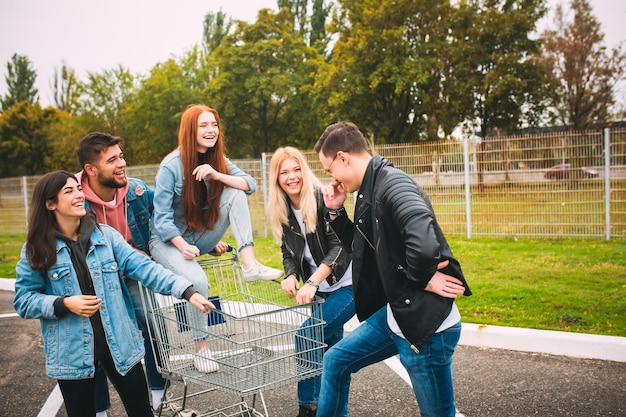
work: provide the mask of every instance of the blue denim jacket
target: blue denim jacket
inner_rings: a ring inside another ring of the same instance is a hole
[[[153,210],[153,205],[154,191],[143,181],[136,178],[128,178],[128,189],[126,193],[126,218],[133,240],[133,247],[141,250],[149,255],[150,224],[150,220]],[[90,208],[88,200],[85,200],[85,209],[89,210]]]
[[[159,167],[155,180],[154,203],[154,211],[151,224],[152,230],[164,243],[177,236],[182,236],[186,229],[184,214],[184,208],[182,202],[182,191],[184,179],[183,174],[183,166],[179,149],[177,149],[164,158]],[[249,195],[256,191],[256,182],[254,178],[239,168],[227,158],[228,167],[232,176],[244,177],[250,189],[245,193]]]
[[[109,348],[117,370],[123,375],[144,357],[144,344],[135,320],[131,299],[126,286],[122,284],[122,276],[133,278],[157,292],[181,298],[185,290],[192,285],[189,281],[165,269],[131,247],[116,230],[106,225],[101,225],[91,234],[91,243],[86,259],[92,278],[96,294],[102,301],[100,312]],[[43,339],[47,376],[59,379],[81,379],[94,377],[94,356],[93,333],[89,318],[80,316],[70,312],[60,317],[55,316],[54,301],[60,296],[81,295],[79,282],[70,257],[70,251],[65,242],[57,239],[57,263],[44,273],[31,269],[24,246],[16,268],[15,294],[13,304],[16,311],[23,319],[35,318],[40,319]]]

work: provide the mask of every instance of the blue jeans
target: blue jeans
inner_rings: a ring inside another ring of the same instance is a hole
[[[152,390],[163,390],[166,384],[166,380],[161,375],[157,369],[156,362],[150,340],[146,317],[143,307],[138,282],[132,279],[125,279],[125,283],[130,293],[138,326],[144,339],[145,354],[144,361],[145,369],[149,387]],[[96,409],[98,412],[106,410],[110,408],[110,400],[107,379],[102,367],[98,367],[96,374]]]
[[[339,417],[348,415],[348,402],[351,374],[367,366],[399,354],[401,362],[408,372],[422,417],[455,417],[455,411],[452,372],[452,357],[460,336],[461,328],[460,322],[445,331],[435,334],[429,338],[417,354],[408,341],[392,332],[387,325],[387,308],[383,307],[324,354],[323,374],[317,413],[318,417]]]
[[[343,325],[354,316],[355,312],[354,301],[352,293],[352,286],[346,286],[331,292],[318,292],[317,295],[325,299],[321,309],[321,318],[325,323],[323,327],[324,335],[324,342],[330,348],[343,338]],[[321,382],[321,376],[310,378],[298,382],[297,391],[299,405],[307,405],[305,406],[317,405]],[[299,341],[306,340],[306,335],[301,334],[306,332],[308,322],[305,322],[298,333],[302,337],[298,337],[296,341],[296,350],[299,352],[305,350]],[[321,362],[321,358],[311,358],[316,362]],[[316,316],[315,311],[312,315]]]
[[[201,232],[187,230],[181,235],[187,243],[198,247],[201,255],[206,254],[218,243],[225,233],[229,226],[237,243],[239,251],[245,247],[253,244],[252,228],[246,195],[243,191],[228,187],[227,186],[221,196],[220,217],[215,225],[214,229]],[[188,279],[193,285],[194,289],[204,296],[208,295],[209,285],[206,274],[196,260],[186,260],[181,252],[170,242],[164,242],[153,232],[150,239],[150,252],[154,260],[169,270]],[[192,329],[193,339],[199,341],[207,338],[207,317],[194,308],[190,310],[189,325]]]

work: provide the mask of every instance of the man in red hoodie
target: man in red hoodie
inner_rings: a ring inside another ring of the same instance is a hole
[[[124,155],[119,145],[121,139],[106,133],[92,132],[81,139],[77,152],[78,160],[83,170],[76,175],[82,186],[86,201],[85,208],[94,211],[99,223],[106,224],[114,228],[137,250],[149,256],[149,224],[153,209],[153,190],[142,181],[135,178],[127,178]],[[145,314],[143,310],[137,281],[129,279],[125,281],[133,302],[138,325],[143,334],[146,353],[144,359],[148,384],[152,394],[152,405],[155,413],[162,416],[173,415],[181,408],[172,403],[161,404],[166,382],[158,371],[149,336]],[[110,404],[107,380],[103,372],[98,372],[97,377],[97,417],[105,417]],[[218,256],[227,250],[228,245],[220,241],[213,254]]]

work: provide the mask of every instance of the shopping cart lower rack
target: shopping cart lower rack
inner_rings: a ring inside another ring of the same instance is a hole
[[[193,325],[192,314],[198,314],[197,308],[185,301],[155,293],[141,286],[142,299],[148,322],[153,350],[161,374],[170,381],[180,381],[185,385],[181,398],[184,409],[189,395],[187,385],[191,382],[207,389],[193,395],[219,390],[239,396],[236,404],[196,415],[209,416],[268,416],[263,391],[294,383],[321,374],[323,352],[326,346],[323,342],[323,322],[321,312],[323,299],[317,297],[310,305],[294,305],[293,298],[284,293],[276,281],[245,282],[237,256],[234,254],[198,261],[206,272],[210,285],[209,297],[216,307],[200,325]],[[205,339],[213,357],[216,372],[202,373],[195,368],[194,361],[199,360],[194,337]],[[263,412],[255,408],[258,394]],[[251,405],[244,399],[250,396],[252,400]]]

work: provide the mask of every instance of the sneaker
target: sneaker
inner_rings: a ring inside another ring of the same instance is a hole
[[[267,281],[275,280],[283,276],[283,271],[281,270],[268,267],[261,264],[256,260],[254,264],[250,269],[246,270],[242,267],[243,275],[243,281],[250,282],[260,280],[269,280]]]
[[[299,412],[297,417],[316,417],[316,410],[311,409],[309,406],[300,405],[299,408]]]
[[[219,366],[217,362],[213,360],[213,356],[211,351],[207,347],[203,347],[195,354],[194,359],[194,365],[197,371],[204,373],[210,373],[219,371]]]
[[[157,410],[152,410],[154,416],[163,417],[171,417],[176,416],[178,411],[182,409],[177,403],[173,402],[166,403],[162,403]]]

